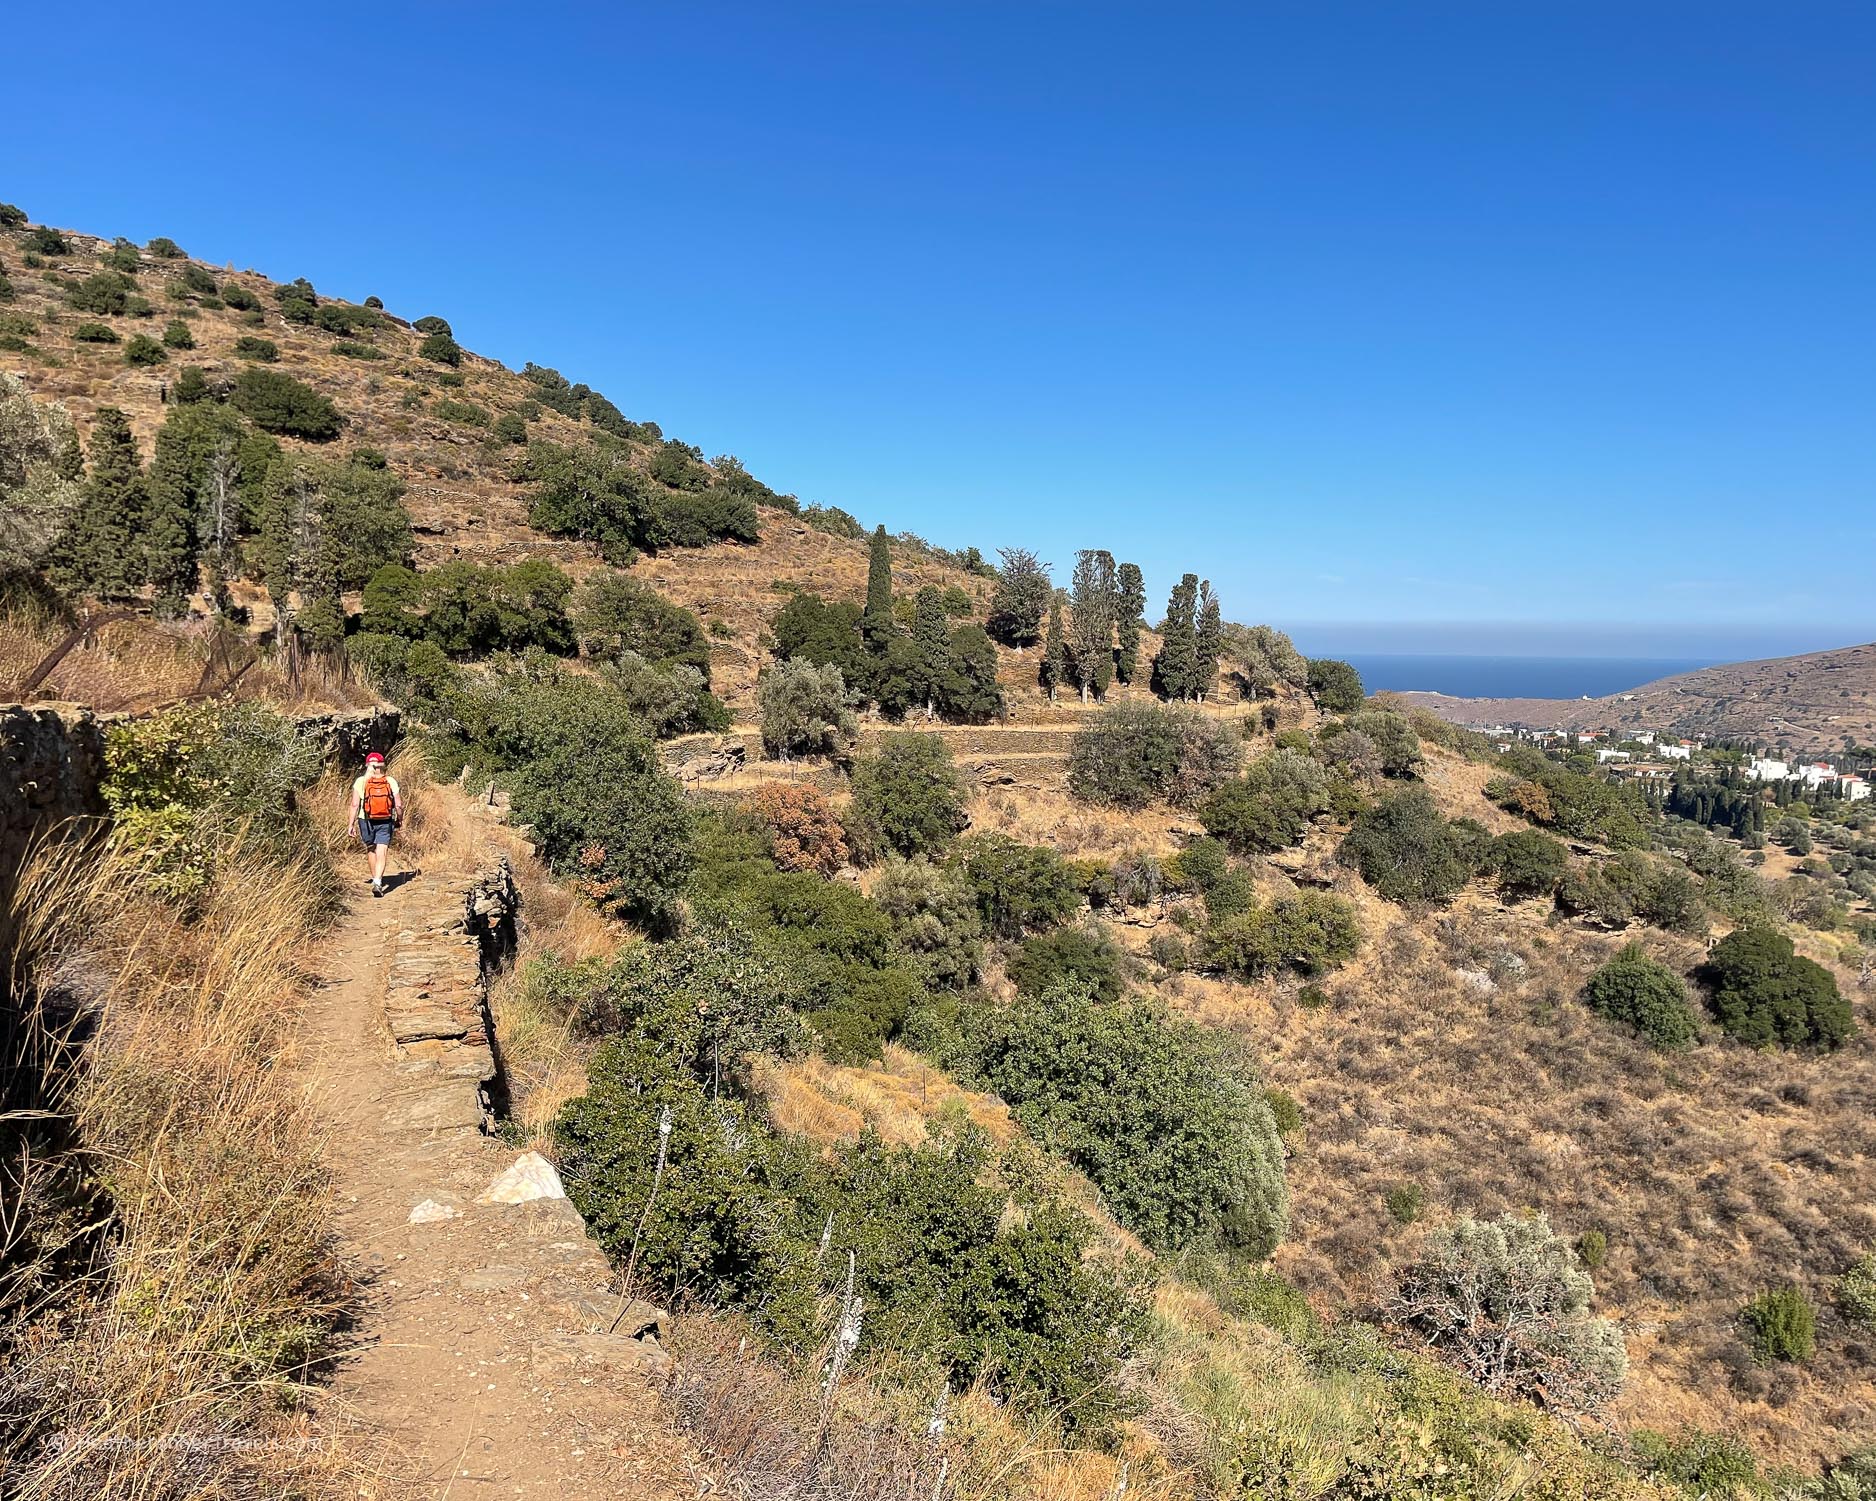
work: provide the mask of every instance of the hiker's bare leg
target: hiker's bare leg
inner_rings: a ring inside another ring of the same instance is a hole
[[[383,877],[388,851],[388,845],[374,842],[371,852],[371,864],[374,883],[380,883]]]

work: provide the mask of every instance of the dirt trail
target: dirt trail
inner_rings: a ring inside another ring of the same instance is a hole
[[[665,1428],[649,1375],[662,1356],[633,1337],[632,1318],[608,1333],[619,1308],[600,1255],[563,1197],[516,1204],[478,1204],[475,1199],[521,1154],[476,1129],[473,1079],[448,1079],[395,1043],[385,1017],[386,980],[394,968],[424,960],[426,923],[461,897],[472,871],[441,870],[414,874],[376,902],[363,890],[334,934],[326,983],[311,997],[312,1085],[332,1123],[337,1223],[346,1254],[364,1282],[365,1313],[327,1397],[329,1430],[359,1425],[384,1444],[384,1457],[357,1493],[366,1498],[550,1497],[661,1500],[699,1494],[685,1446]],[[410,1224],[412,1209],[428,1200],[455,1213],[436,1222]],[[437,1108],[451,1097],[468,1101],[468,1108]]]

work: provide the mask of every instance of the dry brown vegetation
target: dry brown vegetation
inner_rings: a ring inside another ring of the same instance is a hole
[[[12,1437],[4,1475],[7,1494],[23,1497],[146,1498],[343,1493],[363,1455],[309,1438],[299,1403],[353,1297],[345,1271],[332,1258],[320,1133],[293,1066],[297,1023],[305,987],[300,951],[330,889],[312,863],[287,870],[238,862],[226,870],[199,921],[187,922],[144,892],[130,857],[68,841],[47,846],[23,873],[16,904],[21,933],[15,968],[37,1017],[89,1045],[59,1076],[50,1100],[63,1144],[9,1215],[9,1234],[39,1253],[4,1289],[10,1350],[0,1400]]]

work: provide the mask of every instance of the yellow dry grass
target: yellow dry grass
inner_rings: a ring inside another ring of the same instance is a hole
[[[859,1065],[839,1065],[816,1056],[787,1062],[765,1057],[757,1062],[755,1086],[767,1103],[770,1119],[776,1129],[824,1143],[854,1141],[869,1127],[893,1144],[916,1145],[925,1141],[932,1120],[971,1121],[1005,1145],[1018,1134],[1005,1106],[996,1097],[966,1090],[907,1049],[890,1043],[879,1060]]]
[[[23,873],[16,900],[20,937],[15,970],[36,1005],[77,1005],[89,1021],[85,1063],[57,1076],[53,1109],[67,1124],[66,1161],[95,1180],[103,1198],[71,1201],[49,1177],[22,1210],[56,1241],[73,1212],[109,1216],[109,1233],[67,1235],[67,1250],[84,1252],[78,1276],[45,1277],[17,1316],[4,1373],[12,1411],[31,1415],[13,1435],[9,1495],[155,1501],[156,1497],[339,1493],[352,1483],[336,1450],[308,1441],[298,1399],[351,1292],[332,1256],[321,1126],[293,1071],[308,922],[328,889],[317,867],[230,864],[193,922],[143,895],[135,860],[119,852],[74,842],[47,846]]]

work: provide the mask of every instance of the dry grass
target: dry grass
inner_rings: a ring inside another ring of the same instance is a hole
[[[825,1143],[854,1141],[870,1125],[886,1142],[915,1146],[925,1141],[931,1120],[970,1120],[1005,1145],[1018,1134],[1005,1106],[994,1097],[966,1090],[907,1049],[888,1044],[881,1059],[861,1065],[838,1065],[817,1056],[788,1062],[767,1058],[758,1061],[754,1085],[767,1102],[771,1123],[779,1130]]]
[[[136,617],[113,621],[81,639],[28,696],[35,701],[78,702],[103,712],[146,712],[228,683],[231,674],[259,650],[244,634],[206,619],[167,623]],[[375,695],[349,673],[342,659],[309,661],[291,676],[276,659],[261,657],[234,679],[233,693],[238,697],[264,699],[290,711],[362,707],[377,701]],[[17,607],[0,617],[0,695],[20,684],[70,635],[71,626],[28,608]]]
[[[40,1282],[33,1305],[18,1309],[0,1383],[0,1410],[7,1422],[8,1494],[20,1497],[149,1498],[336,1492],[345,1480],[335,1452],[306,1440],[297,1403],[350,1299],[349,1285],[332,1255],[321,1133],[292,1067],[302,985],[298,951],[327,888],[316,866],[228,868],[199,921],[188,923],[139,894],[138,874],[123,856],[68,844],[47,848],[23,874],[18,895],[20,969],[42,1009],[71,1008],[91,1035],[82,1067],[71,1070],[56,1097],[95,1193],[80,1201],[49,1195],[24,1210],[56,1226],[76,1209],[109,1219],[108,1232],[85,1239],[80,1276]]]

